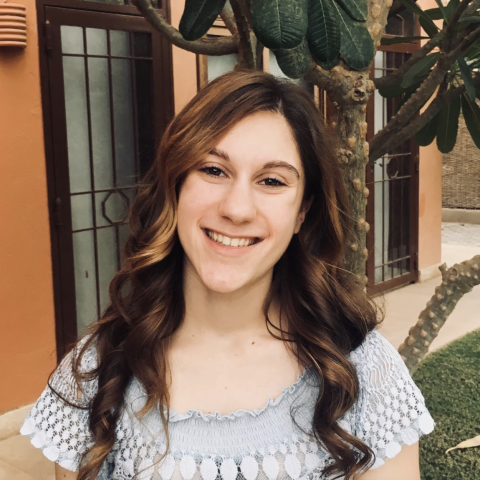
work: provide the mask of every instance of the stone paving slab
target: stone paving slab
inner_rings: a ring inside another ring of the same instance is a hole
[[[442,244],[457,245],[477,247],[480,247],[480,225],[459,223],[452,223],[442,222]]]

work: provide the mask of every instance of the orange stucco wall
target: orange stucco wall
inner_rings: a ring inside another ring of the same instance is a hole
[[[441,235],[442,213],[442,155],[437,148],[435,142],[427,147],[420,147],[419,157],[420,161],[419,166],[419,270],[440,263],[441,259]],[[422,9],[434,8],[438,7],[435,0],[421,0],[418,2]],[[422,30],[422,35],[426,34]]]
[[[0,268],[0,376],[1,382],[0,413],[31,402],[44,386],[48,374],[56,363],[50,240],[47,201],[47,192],[39,70],[38,47],[35,0],[21,0],[26,7],[27,19],[27,48],[0,48],[0,211],[1,223],[0,246],[1,255]]]

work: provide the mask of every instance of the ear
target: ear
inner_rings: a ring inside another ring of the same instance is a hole
[[[301,226],[303,223],[305,219],[305,217],[309,210],[312,204],[315,197],[313,196],[307,201],[305,201],[298,215],[297,222],[296,222],[294,234],[297,234],[300,230]]]

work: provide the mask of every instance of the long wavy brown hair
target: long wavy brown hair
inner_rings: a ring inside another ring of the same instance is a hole
[[[170,123],[164,134],[154,163],[138,184],[137,194],[129,215],[130,234],[125,246],[125,263],[111,281],[109,289],[110,303],[99,320],[88,327],[82,338],[88,336],[73,364],[73,374],[80,389],[83,381],[98,380],[98,390],[89,404],[89,426],[95,444],[83,455],[78,480],[95,480],[115,441],[115,428],[124,407],[124,393],[129,382],[134,376],[144,386],[148,400],[140,413],[141,417],[153,407],[159,406],[160,416],[168,439],[168,419],[167,354],[171,335],[181,326],[185,312],[182,279],[184,255],[176,230],[178,193],[184,179],[232,127],[247,116],[259,112],[275,112],[284,117],[292,129],[300,154],[305,174],[304,202],[313,200],[299,233],[293,236],[287,249],[274,267],[272,282],[264,304],[266,326],[272,336],[287,343],[301,365],[313,365],[323,381],[315,407],[312,426],[315,439],[323,444],[335,461],[324,469],[324,475],[339,474],[350,480],[358,473],[373,464],[375,453],[356,437],[341,429],[336,421],[354,404],[359,394],[359,382],[356,371],[347,357],[383,319],[378,305],[365,293],[356,276],[344,269],[343,260],[353,224],[340,164],[336,157],[336,134],[325,123],[310,94],[301,87],[263,72],[241,70],[228,73],[207,84]],[[289,327],[278,336],[269,329],[272,324],[268,316],[271,303],[280,300],[281,316]],[[94,370],[85,373],[79,367],[83,354],[94,343],[99,363]]]

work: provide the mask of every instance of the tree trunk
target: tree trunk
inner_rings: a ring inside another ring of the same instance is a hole
[[[417,369],[420,362],[427,352],[433,340],[437,337],[440,330],[460,299],[474,287],[480,284],[480,254],[472,258],[458,263],[447,269],[446,265],[442,264],[439,268],[442,273],[442,283],[435,288],[435,293],[427,303],[427,307],[420,313],[418,321],[409,331],[409,335],[398,349],[411,374]]]
[[[369,192],[365,185],[365,173],[369,155],[369,146],[366,140],[367,127],[366,118],[366,105],[369,97],[374,90],[373,82],[369,78],[369,70],[363,71],[352,71],[340,65],[331,70],[336,70],[335,75],[337,82],[336,93],[332,102],[335,108],[334,119],[332,125],[336,130],[340,144],[337,153],[337,158],[343,169],[344,181],[347,188],[353,221],[353,235],[348,241],[344,267],[357,276],[361,285],[365,287],[367,280],[365,273],[365,263],[368,253],[366,246],[366,234],[370,228],[365,219],[367,199]]]

